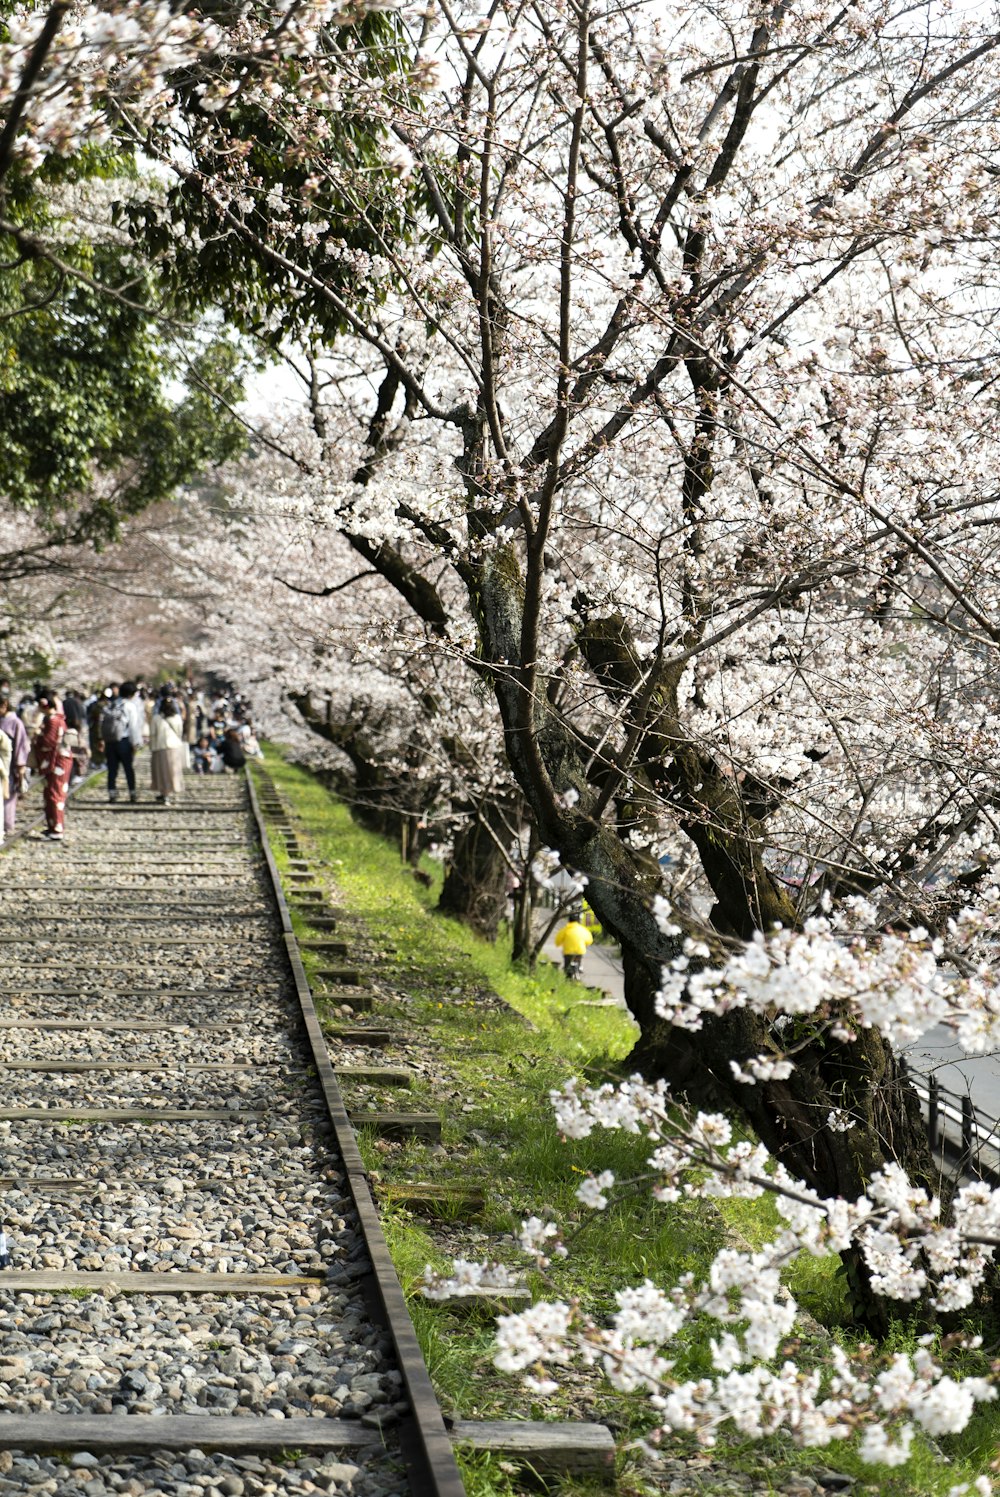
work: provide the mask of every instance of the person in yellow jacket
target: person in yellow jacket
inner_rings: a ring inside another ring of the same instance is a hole
[[[566,925],[559,930],[555,937],[555,944],[562,950],[564,971],[568,977],[578,977],[584,952],[593,942],[593,934],[581,923],[581,912],[574,911]]]

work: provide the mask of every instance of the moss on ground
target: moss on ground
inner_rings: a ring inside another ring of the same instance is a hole
[[[483,1211],[471,1221],[441,1205],[430,1215],[382,1200],[383,1227],[439,1397],[445,1410],[461,1418],[581,1418],[603,1420],[626,1445],[651,1425],[645,1399],[616,1394],[595,1377],[570,1376],[561,1392],[540,1404],[492,1366],[493,1321],[424,1303],[416,1294],[426,1264],[444,1267],[452,1256],[494,1257],[522,1269],[514,1236],[523,1216],[551,1214],[575,1230],[570,1257],[551,1271],[556,1294],[579,1297],[597,1317],[613,1308],[615,1291],[646,1276],[667,1285],[686,1272],[701,1275],[724,1242],[753,1246],[769,1238],[778,1223],[773,1201],[687,1202],[664,1209],[642,1192],[602,1213],[582,1212],[573,1195],[583,1173],[610,1167],[621,1180],[641,1174],[647,1150],[643,1140],[613,1133],[564,1144],[553,1126],[548,1093],[572,1074],[618,1075],[638,1031],[623,1010],[588,1006],[589,993],[548,964],[532,975],[512,968],[508,940],[491,945],[433,910],[441,871],[428,862],[429,886],[415,879],[392,845],[355,825],[347,808],[314,777],[267,746],[267,770],[294,810],[303,846],[340,895],[347,929],[334,932],[369,960],[375,976],[373,1013],[359,1015],[358,1023],[386,1023],[400,1034],[400,1045],[386,1049],[384,1064],[413,1063],[419,1071],[410,1091],[377,1093],[377,1100],[398,1110],[439,1112],[443,1143],[390,1143],[363,1132],[360,1145],[376,1188],[420,1182],[479,1185],[485,1196]],[[711,1465],[691,1471],[691,1492],[729,1492],[720,1471],[750,1476],[754,1493],[779,1493],[795,1474],[826,1467],[854,1477],[853,1497],[945,1497],[953,1485],[987,1470],[997,1448],[998,1417],[987,1408],[945,1451],[919,1440],[908,1464],[894,1470],[863,1465],[848,1444],[805,1453],[783,1438],[751,1443],[723,1434]],[[790,1290],[818,1324],[804,1333],[800,1356],[811,1365],[823,1365],[833,1336],[850,1345],[850,1316],[834,1258],[796,1263],[789,1277]],[[526,1489],[498,1457],[462,1458],[470,1497],[511,1497]],[[675,1348],[678,1376],[697,1375],[710,1370],[705,1336],[694,1327]],[[620,1493],[663,1491],[632,1455],[620,1458]],[[558,1486],[559,1497],[590,1497],[595,1489],[576,1479]],[[335,994],[316,1003],[328,1027],[341,1022]],[[293,925],[301,937],[327,935],[294,910]],[[373,1092],[347,1089],[349,1106],[371,1108]],[[284,847],[276,837],[272,846],[282,874],[289,869]],[[312,979],[322,959],[306,951],[303,958]],[[697,1448],[678,1442],[676,1457],[695,1457]]]

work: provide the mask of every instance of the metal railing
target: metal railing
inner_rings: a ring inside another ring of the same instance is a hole
[[[992,1184],[1000,1184],[1000,1118],[991,1117],[975,1105],[968,1090],[960,1093],[944,1086],[934,1072],[920,1073],[904,1063],[905,1070],[921,1105],[926,1122],[928,1143],[932,1154],[943,1171],[970,1178],[983,1179]]]

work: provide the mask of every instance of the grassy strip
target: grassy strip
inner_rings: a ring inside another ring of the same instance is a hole
[[[453,1257],[495,1258],[522,1270],[514,1235],[526,1214],[549,1215],[578,1227],[569,1258],[551,1271],[559,1297],[579,1296],[596,1316],[614,1309],[614,1290],[647,1278],[667,1286],[688,1271],[700,1277],[724,1243],[753,1247],[771,1236],[778,1220],[771,1201],[686,1202],[664,1209],[642,1192],[602,1213],[582,1212],[573,1194],[583,1175],[609,1167],[622,1180],[643,1173],[645,1141],[614,1133],[564,1145],[553,1127],[547,1093],[576,1071],[599,1077],[628,1054],[636,1029],[620,1009],[586,1007],[587,992],[547,965],[534,977],[511,968],[507,943],[488,944],[457,923],[431,913],[436,891],[419,885],[391,845],[354,825],[346,808],[313,778],[268,748],[267,767],[296,811],[306,847],[329,871],[355,927],[345,937],[360,949],[366,941],[376,977],[375,1013],[359,1021],[385,1022],[400,1034],[400,1044],[385,1051],[385,1063],[414,1065],[415,1086],[403,1094],[348,1086],[349,1107],[439,1112],[443,1144],[400,1143],[361,1136],[362,1149],[382,1204],[384,1229],[443,1408],[461,1418],[592,1418],[609,1424],[623,1441],[638,1438],[651,1423],[645,1399],[617,1394],[596,1377],[571,1375],[561,1392],[538,1403],[491,1365],[492,1320],[424,1303],[415,1295],[426,1264],[445,1267]],[[953,1485],[986,1470],[996,1447],[997,1417],[986,1411],[944,1453],[919,1440],[907,1465],[892,1470],[864,1466],[845,1444],[817,1453],[797,1451],[785,1439],[746,1443],[727,1436],[700,1479],[696,1467],[685,1473],[691,1484],[669,1490],[709,1494],[781,1492],[796,1474],[832,1467],[855,1478],[855,1497],[945,1497]],[[831,1335],[850,1345],[850,1319],[832,1258],[796,1264],[788,1284],[796,1298],[821,1324],[805,1335],[800,1360],[822,1366]],[[486,1197],[482,1213],[472,1222],[443,1201],[428,1215],[385,1202],[386,1188],[419,1182],[478,1186]],[[502,1462],[494,1458],[466,1461],[464,1472],[472,1497],[507,1497],[522,1490]],[[676,1349],[678,1377],[710,1372],[705,1335],[694,1328]],[[621,1490],[633,1493],[667,1489],[649,1485],[634,1457],[620,1460]],[[591,1489],[576,1479],[560,1485],[561,1497],[582,1497]],[[297,912],[292,917],[299,935],[318,934]],[[274,841],[279,869],[288,871],[284,847]],[[305,952],[306,969],[315,972],[321,958]],[[901,1330],[898,1349],[912,1349],[912,1338]],[[327,999],[325,1018],[342,1023]],[[678,1442],[678,1460],[696,1451]]]

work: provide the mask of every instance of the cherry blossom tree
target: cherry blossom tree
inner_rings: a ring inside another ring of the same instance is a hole
[[[930,860],[993,834],[979,784],[954,784],[954,702],[976,727],[985,774],[993,758],[981,652],[994,636],[986,547],[995,416],[986,373],[993,353],[991,111],[989,83],[997,36],[975,18],[925,15],[926,47],[916,62],[910,10],[776,10],[757,16],[736,5],[688,14],[504,6],[468,15],[447,8],[409,31],[411,65],[442,84],[417,107],[391,91],[365,103],[422,193],[412,232],[391,240],[382,229],[382,206],[400,198],[391,172],[322,148],[322,108],[301,123],[288,97],[231,67],[228,82],[309,158],[319,191],[353,205],[381,252],[353,249],[339,224],[301,212],[263,223],[264,180],[243,160],[234,183],[190,164],[228,127],[226,106],[134,134],[212,215],[217,232],[296,285],[346,329],[323,476],[330,515],[433,632],[445,632],[492,684],[509,759],[543,839],[584,875],[602,923],[621,939],[644,1069],[739,1104],[768,1143],[810,1183],[853,1196],[890,1150],[922,1178],[930,1166],[889,1045],[862,1023],[845,1038],[821,1024],[794,1076],[749,1089],[728,1063],[780,1049],[769,1017],[742,1008],[705,1018],[696,1043],[687,1045],[664,967],[724,959],[725,942],[799,924],[802,910],[780,873],[788,859],[806,859],[830,898],[889,890],[873,918],[910,919]],[[709,929],[676,910],[665,930],[652,914],[665,826],[694,843],[714,900]],[[845,1103],[858,1124],[849,1142],[817,1123]],[[316,260],[317,233],[331,265],[354,267],[352,296]],[[444,565],[468,601],[456,611],[433,573]],[[331,87],[344,58],[327,53],[315,68]]]
[[[340,329],[338,400],[324,444],[325,503],[356,550],[492,684],[507,754],[543,840],[583,874],[602,923],[621,939],[643,1068],[739,1106],[778,1154],[812,1185],[853,1196],[889,1151],[924,1179],[930,1166],[889,1045],[867,1025],[818,1024],[793,1074],[750,1088],[729,1063],[783,1050],[767,1012],[708,1013],[691,1045],[663,969],[725,962],[726,942],[798,925],[804,912],[779,874],[791,859],[821,871],[817,896],[878,895],[872,920],[912,920],[931,860],[963,865],[968,844],[988,851],[993,830],[981,787],[994,759],[981,651],[993,643],[988,555],[994,414],[987,373],[993,351],[991,70],[997,37],[978,16],[926,14],[918,59],[910,10],[716,7],[694,13],[582,6],[401,15],[409,76],[440,85],[431,95],[375,86],[359,40],[333,45],[330,10],[299,9],[280,42],[310,82],[291,96],[268,15],[249,12],[246,46],[221,33],[203,48],[194,85],[163,100],[149,80],[109,72],[105,111],[203,213],[213,254],[223,242],[286,287],[291,331]],[[714,902],[708,929],[679,909],[658,923],[659,850],[674,828],[696,847]],[[291,210],[246,143],[249,111],[311,169]],[[384,146],[374,159],[328,141],[330,100]],[[955,784],[959,717],[976,733],[979,772]],[[821,1121],[845,1105],[857,1124],[848,1141]],[[456,609],[442,567],[468,600]]]
[[[357,559],[339,531],[317,508],[313,486],[300,467],[272,449],[220,472],[218,487],[185,497],[175,529],[162,545],[156,577],[167,595],[200,598],[198,631],[189,631],[183,654],[194,669],[241,682],[270,731],[329,774],[359,820],[400,841],[404,857],[416,864],[422,851],[431,849],[447,863],[438,908],[492,938],[507,906],[507,887],[520,870],[515,855],[522,810],[480,682],[464,660],[441,650],[429,651],[406,606],[372,567],[358,571]],[[271,428],[274,447],[294,448],[302,465],[315,448],[315,436],[293,420],[283,429]],[[317,754],[317,742],[331,746],[329,755]]]
[[[997,28],[987,12],[866,0],[857,5],[590,5],[497,3],[397,13],[406,87],[381,77],[348,13],[305,4],[275,16],[253,8],[197,44],[188,19],[162,15],[148,67],[106,65],[136,13],[112,10],[108,46],[83,25],[74,44],[92,81],[62,118],[58,5],[5,53],[11,111],[0,144],[0,174],[17,149],[44,152],[97,116],[198,210],[199,243],[177,243],[165,208],[160,254],[183,268],[203,252],[253,267],[257,308],[270,277],[282,290],[263,331],[293,334],[332,378],[318,482],[325,515],[427,629],[490,686],[508,761],[542,840],[583,876],[601,923],[621,940],[646,1092],[628,1114],[624,1090],[601,1113],[648,1126],[667,1108],[654,1082],[666,1075],[700,1104],[738,1109],[792,1180],[781,1195],[802,1209],[779,1246],[664,1304],[653,1291],[622,1306],[623,1377],[637,1378],[634,1342],[666,1340],[691,1306],[726,1320],[721,1298],[750,1284],[732,1313],[752,1331],[719,1343],[712,1389],[677,1390],[675,1428],[712,1403],[729,1418],[756,1386],[745,1427],[762,1428],[778,1405],[806,1433],[870,1425],[869,1452],[896,1458],[880,1409],[955,1429],[985,1388],[953,1393],[931,1364],[910,1362],[890,1387],[844,1366],[822,1415],[797,1368],[773,1382],[754,1364],[777,1349],[774,1270],[786,1252],[836,1247],[851,1265],[864,1316],[883,1325],[882,1290],[955,1308],[978,1291],[993,1244],[992,1193],[938,1207],[932,1167],[892,1043],[937,1018],[956,1025],[970,1046],[993,1043],[998,1005],[988,958],[995,917],[996,398]],[[689,1123],[695,1154],[668,1141],[654,1165],[668,1200],[692,1159],[739,1186],[771,1189],[703,1111]],[[682,838],[696,850],[712,907],[704,914],[666,887],[659,858]],[[303,171],[292,205],[247,139],[254,119]],[[56,264],[59,251],[7,216],[0,231]],[[563,1315],[550,1337],[554,1355],[593,1333]],[[661,1399],[670,1369],[655,1364],[647,1379]]]

